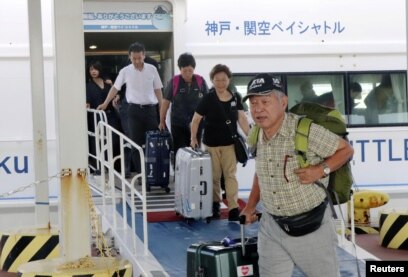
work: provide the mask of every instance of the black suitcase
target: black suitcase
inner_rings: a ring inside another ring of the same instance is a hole
[[[147,190],[150,191],[151,186],[159,186],[165,189],[168,194],[170,191],[169,185],[170,163],[171,137],[170,133],[167,131],[159,132],[161,131],[147,131],[146,134],[146,141],[145,162],[146,180]]]
[[[241,238],[230,241],[227,238],[220,242],[196,243],[189,246],[187,250],[187,277],[222,277],[259,276],[258,264],[257,241],[257,237],[245,238],[244,225],[245,220],[242,216],[240,219],[241,227]],[[242,245],[241,241],[245,241]]]

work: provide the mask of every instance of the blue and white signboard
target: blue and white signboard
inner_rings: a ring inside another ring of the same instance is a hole
[[[100,32],[113,31],[132,31],[167,32],[172,31],[172,6],[167,2],[84,2],[84,11],[83,15],[84,31]]]
[[[227,53],[242,55],[238,48],[261,53],[265,49],[266,53],[274,52],[275,54],[291,52],[297,54],[305,52],[315,51],[316,46],[322,46],[321,51],[350,51],[351,46],[359,51],[367,51],[367,47],[371,47],[370,51],[395,51],[395,47],[390,47],[391,42],[398,42],[403,48],[405,43],[401,35],[405,35],[405,17],[401,15],[405,8],[405,1],[393,1],[392,4],[386,6],[373,4],[372,0],[358,0],[358,9],[355,1],[349,0],[340,1],[324,0],[310,0],[306,1],[290,0],[283,2],[256,0],[247,1],[229,0],[218,1],[212,0],[205,1],[190,1],[187,12],[188,16],[185,31],[183,35],[188,41],[189,51],[197,53],[216,50],[207,48],[212,46],[218,49],[220,45],[225,44]],[[208,7],[217,7],[210,10]],[[251,50],[247,47],[255,47]],[[369,10],[369,15],[365,12]]]

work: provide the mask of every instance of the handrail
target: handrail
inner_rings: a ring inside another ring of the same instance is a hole
[[[97,110],[87,109],[94,114],[94,120],[96,120],[98,115],[103,119],[97,122],[94,135],[97,155],[93,157],[96,159],[101,175],[100,182],[102,190],[102,198],[103,212],[106,213],[108,208],[106,202],[106,198],[111,198],[112,203],[111,206],[113,218],[113,228],[118,228],[116,213],[117,215],[115,188],[115,178],[119,179],[121,183],[121,188],[122,192],[120,197],[122,204],[121,208],[122,220],[122,228],[125,230],[129,228],[127,221],[128,213],[126,203],[127,191],[131,191],[131,201],[130,205],[131,213],[131,222],[130,227],[133,233],[133,251],[136,255],[136,222],[135,217],[136,209],[134,204],[136,196],[142,203],[143,242],[143,254],[148,255],[147,209],[145,172],[144,155],[143,149],[122,133],[111,126],[107,122],[105,113]],[[125,176],[125,157],[124,148],[128,145],[137,150],[141,163],[141,172],[133,176],[130,182]],[[116,135],[119,137],[120,153],[115,158],[113,155],[112,135]],[[142,194],[135,189],[136,180],[141,179],[141,184]],[[114,169],[114,165],[115,161],[120,161],[121,165],[120,173]],[[110,189],[110,197],[106,189],[106,176],[108,176],[107,184]]]
[[[96,142],[100,140],[99,136],[99,132],[96,132],[96,131],[98,127],[98,122],[101,121],[107,123],[108,123],[107,116],[105,112],[106,111],[101,110],[89,109],[88,107],[87,112],[92,114],[93,121],[93,128],[94,132],[90,131],[88,127],[88,135],[95,138],[96,152],[95,154],[89,153],[88,154],[89,156],[95,160],[96,160],[96,168],[91,169],[100,171],[100,163],[98,162],[97,161],[100,154],[100,147],[98,143]]]

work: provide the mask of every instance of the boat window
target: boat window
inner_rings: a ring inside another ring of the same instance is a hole
[[[288,99],[288,107],[289,109],[296,104],[302,102],[311,102],[318,103],[322,105],[338,109],[343,114],[345,114],[344,91],[344,74],[315,74],[311,75],[288,75],[286,80]]]
[[[343,115],[349,127],[365,127],[395,125],[399,125],[408,123],[408,113],[406,75],[405,71],[395,71],[381,72],[378,71],[374,72],[354,72],[312,73],[308,74],[296,73],[281,73],[272,75],[281,79],[288,96],[288,109],[303,101],[314,102],[338,109]],[[250,80],[257,73],[240,73],[233,76],[233,88],[243,96],[247,94],[247,85]]]
[[[382,125],[404,123],[408,122],[407,104],[406,73],[393,73],[385,72],[383,73],[373,73],[349,74],[349,88],[348,123],[352,125],[358,124],[371,125]]]

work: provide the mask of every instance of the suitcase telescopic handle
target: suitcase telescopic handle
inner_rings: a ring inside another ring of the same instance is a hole
[[[244,258],[246,254],[245,241],[245,228],[246,216],[244,215],[240,215],[239,218],[240,225],[241,237],[241,241],[242,255]],[[256,213],[258,220],[259,221],[262,215],[262,213]]]
[[[200,184],[203,188],[204,186],[204,191],[203,189],[200,193],[200,195],[207,195],[207,182],[205,181],[201,181]]]
[[[239,218],[240,225],[245,225],[246,220],[246,216],[244,215],[240,215]],[[261,218],[262,216],[262,213],[256,213],[257,218],[258,222]]]
[[[192,148],[191,147],[192,151],[196,152],[196,153],[199,157],[203,156],[204,153],[202,149],[197,146],[196,146]]]

